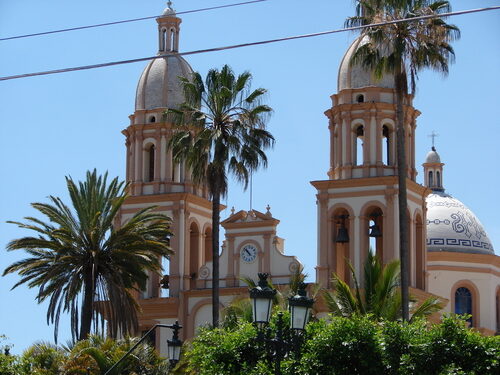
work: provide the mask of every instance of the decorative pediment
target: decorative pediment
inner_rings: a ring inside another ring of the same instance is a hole
[[[280,221],[272,216],[269,205],[266,208],[266,213],[263,213],[254,209],[248,211],[241,210],[235,213],[234,206],[231,211],[231,214],[228,218],[221,222],[221,224],[225,229],[232,228],[236,228],[262,226],[277,226]]]

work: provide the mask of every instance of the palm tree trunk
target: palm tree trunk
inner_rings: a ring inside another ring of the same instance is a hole
[[[216,182],[217,185],[213,191],[212,204],[212,263],[213,267],[212,284],[212,309],[213,327],[218,327],[219,323],[219,235],[220,213],[220,186],[219,182]]]
[[[87,339],[90,333],[92,318],[94,297],[93,299],[94,291],[94,285],[93,278],[92,269],[90,269],[85,276],[85,280],[83,300],[82,307],[79,340]]]
[[[404,119],[403,101],[406,90],[406,77],[400,65],[396,69],[395,75],[396,103],[396,112],[397,132],[396,134],[397,144],[398,188],[400,247],[401,286],[402,308],[402,317],[404,321],[409,321],[409,232],[407,215],[407,189],[406,184],[407,174]]]

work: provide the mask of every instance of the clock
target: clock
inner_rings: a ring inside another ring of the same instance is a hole
[[[248,244],[247,243],[240,251],[240,255],[242,260],[246,263],[251,263],[256,260],[257,254],[257,249],[254,245]]]

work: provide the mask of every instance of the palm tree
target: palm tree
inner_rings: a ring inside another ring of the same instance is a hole
[[[137,342],[140,338],[131,337],[115,340],[94,335],[90,335],[86,340],[79,341],[71,348],[67,350],[65,360],[62,367],[63,373],[68,375],[91,374],[104,374],[130,350]],[[168,362],[165,358],[160,358],[159,354],[153,347],[146,343],[142,343],[134,350],[133,354],[129,355],[112,370],[109,373],[109,375],[132,374],[144,374],[155,375],[166,374],[168,370]]]
[[[362,30],[361,37],[366,41],[353,54],[350,64],[361,64],[373,71],[376,77],[380,78],[385,74],[393,74],[396,97],[397,152],[399,220],[400,237],[401,282],[403,318],[408,321],[409,315],[408,305],[409,301],[409,230],[407,217],[406,166],[404,115],[404,105],[408,103],[409,94],[408,77],[410,84],[410,95],[414,94],[419,71],[426,67],[447,74],[448,64],[454,60],[454,51],[449,43],[459,37],[459,30],[456,26],[447,24],[442,18],[431,18],[423,20],[411,21],[414,17],[429,15],[437,15],[450,11],[449,1],[429,0],[357,0],[356,16],[347,19],[346,26],[350,27],[403,19],[410,21],[367,28]]]
[[[333,314],[348,317],[357,314],[370,314],[375,319],[397,320],[401,317],[402,312],[401,308],[402,302],[401,294],[399,288],[400,274],[399,269],[400,265],[397,259],[383,266],[379,258],[370,251],[364,265],[363,289],[360,287],[353,267],[349,264],[352,279],[354,282],[354,290],[351,290],[349,286],[336,274],[333,275],[333,286],[334,292],[326,292],[324,295],[326,303],[329,309]],[[419,305],[412,304],[412,315],[411,319],[415,318],[428,316],[442,308],[438,297],[430,297]]]
[[[212,202],[212,245],[213,257],[212,308],[213,326],[217,328],[219,319],[219,242],[220,200],[227,194],[228,186],[227,178],[231,173],[247,188],[250,174],[261,166],[267,166],[267,158],[264,150],[274,145],[274,138],[266,129],[266,121],[272,110],[269,106],[260,103],[266,90],[261,88],[250,91],[251,73],[245,72],[236,77],[230,67],[225,64],[220,71],[213,69],[209,71],[204,83],[199,73],[195,73],[190,79],[180,77],[186,101],[177,109],[168,109],[165,114],[166,119],[173,123],[174,132],[169,142],[169,147],[176,162],[184,162],[191,173],[194,183],[207,186]]]
[[[73,208],[68,207],[59,197],[49,196],[50,203],[33,203],[32,206],[48,219],[47,223],[35,217],[26,217],[26,223],[12,222],[21,228],[33,231],[36,235],[13,240],[7,246],[7,251],[24,249],[31,257],[16,262],[5,269],[3,275],[16,272],[22,277],[12,288],[26,283],[30,288],[38,288],[38,304],[48,299],[47,322],[55,324],[54,337],[57,342],[58,326],[61,312],[69,312],[71,319],[71,330],[73,338],[85,339],[89,335],[93,322],[95,331],[104,330],[104,314],[108,320],[109,334],[114,337],[120,332],[125,333],[136,330],[138,305],[132,291],[144,290],[149,271],[159,272],[161,268],[161,258],[172,254],[169,244],[170,230],[170,219],[164,215],[153,212],[153,207],[141,210],[120,227],[113,225],[127,196],[126,192],[127,186],[116,178],[107,184],[107,173],[100,177],[95,170],[86,174],[86,180],[77,185],[70,177],[66,177],[67,186]]]

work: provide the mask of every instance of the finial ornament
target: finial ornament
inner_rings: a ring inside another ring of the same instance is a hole
[[[428,137],[432,138],[432,150],[435,151],[435,138],[439,136],[440,135],[434,132],[436,131],[432,131],[432,132]]]

